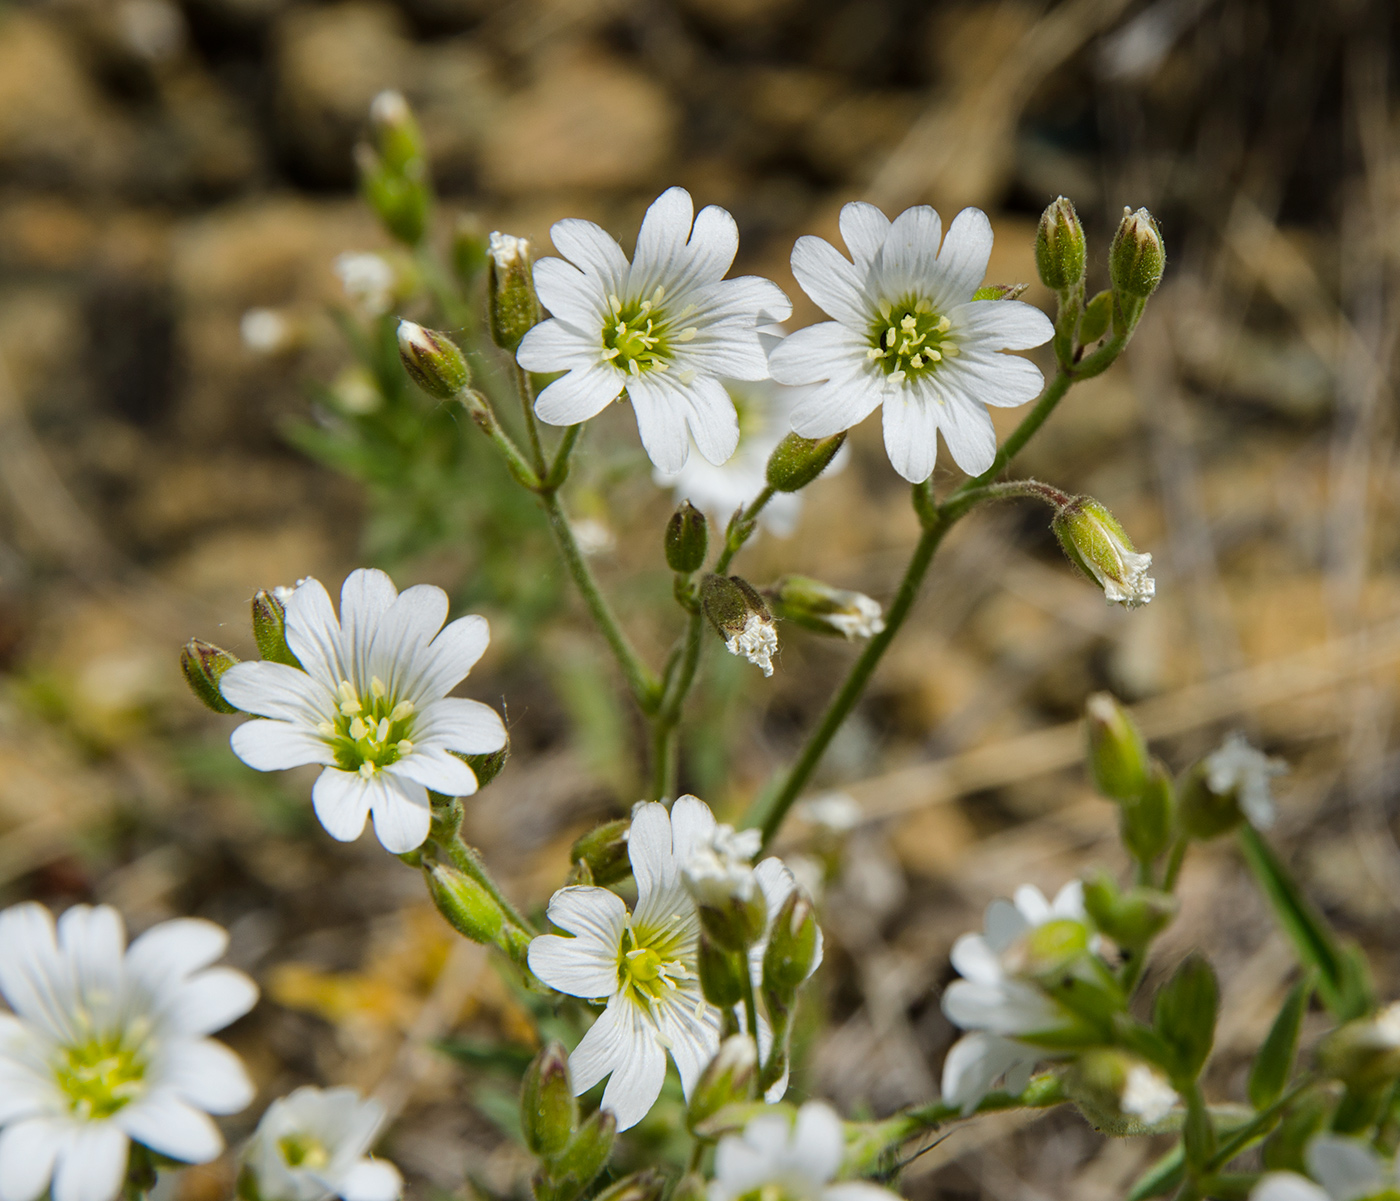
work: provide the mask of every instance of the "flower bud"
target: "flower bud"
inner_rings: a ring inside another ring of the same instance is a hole
[[[885,628],[881,607],[874,599],[860,592],[835,588],[813,578],[788,574],[763,590],[776,616],[794,621],[798,625],[818,633],[843,636],[848,640],[873,637]]]
[[[1138,798],[1120,803],[1120,833],[1125,846],[1139,862],[1150,863],[1167,850],[1173,836],[1176,811],[1175,788],[1170,773],[1159,760],[1151,759],[1149,763],[1145,789]]]
[[[630,820],[623,818],[604,823],[580,836],[573,845],[570,855],[571,863],[582,862],[588,867],[592,882],[600,886],[606,886],[623,879],[632,873],[628,852],[628,835],[630,828]]]
[[[1043,283],[1054,291],[1063,291],[1080,286],[1085,273],[1087,256],[1085,235],[1073,203],[1061,195],[1045,209],[1040,220],[1035,246],[1035,254],[1038,272]]]
[[[1137,886],[1121,893],[1111,877],[1101,875],[1084,884],[1084,906],[1096,928],[1122,948],[1142,949],[1174,919],[1179,907],[1178,899],[1171,894],[1143,886]]]
[[[1166,1119],[1180,1098],[1164,1077],[1143,1061],[1122,1051],[1110,1049],[1093,1049],[1080,1055],[1063,1078],[1065,1092],[1093,1126],[1101,1132],[1117,1136],[1146,1134]]]
[[[1125,297],[1139,301],[1146,300],[1155,291],[1161,280],[1165,263],[1164,245],[1156,222],[1144,207],[1135,211],[1125,208],[1123,218],[1112,242],[1110,253],[1110,275],[1115,291]]]
[[[488,282],[490,327],[492,339],[502,348],[513,354],[526,333],[541,320],[541,312],[533,281],[528,240],[496,231],[490,234],[488,257]]]
[[[750,862],[760,848],[761,836],[758,830],[735,831],[729,825],[719,825],[707,845],[699,847],[682,866],[682,882],[695,903],[702,927],[717,945],[730,951],[744,952],[762,937],[767,922],[766,902]]]
[[[1213,968],[1201,955],[1193,953],[1185,958],[1168,981],[1158,992],[1154,1005],[1154,1025],[1175,1059],[1174,1079],[1195,1081],[1213,1046],[1219,998],[1219,987]]]
[[[692,1129],[728,1105],[750,1099],[758,1067],[758,1054],[754,1040],[748,1034],[736,1034],[724,1041],[696,1084],[689,1101],[687,1119]]]
[[[488,238],[477,218],[469,213],[459,217],[454,228],[450,252],[453,271],[460,285],[465,289],[472,287],[486,267],[488,252]]]
[[[706,557],[708,544],[708,521],[702,512],[686,500],[677,509],[668,523],[665,535],[665,552],[667,564],[673,572],[689,574],[699,570],[703,565]]]
[[[1077,497],[1061,508],[1053,519],[1052,528],[1070,560],[1090,579],[1104,589],[1106,600],[1131,609],[1147,604],[1155,593],[1155,580],[1146,574],[1152,563],[1152,555],[1145,553],[1137,553],[1126,533],[1106,507],[1090,497]]]
[[[972,299],[976,301],[987,300],[1014,300],[1019,298],[1027,289],[1029,285],[1022,283],[1011,285],[985,285],[974,292]]]
[[[578,1111],[570,1077],[567,1052],[561,1043],[551,1040],[531,1062],[522,1082],[520,1109],[522,1128],[527,1146],[535,1155],[551,1158],[561,1153],[568,1144],[578,1123]]]
[[[593,1201],[659,1201],[667,1183],[667,1178],[660,1169],[654,1167],[640,1170],[623,1178],[596,1195]]]
[[[1179,821],[1183,832],[1192,838],[1203,841],[1218,837],[1236,828],[1243,821],[1243,815],[1233,793],[1220,794],[1211,789],[1205,764],[1202,760],[1187,770],[1178,787],[1178,805]]]
[[[816,959],[819,931],[812,902],[800,888],[795,888],[774,917],[763,962],[763,988],[765,1001],[771,1009],[790,1007],[798,988],[810,975]]]
[[[594,1112],[582,1125],[563,1151],[558,1155],[534,1178],[533,1185],[538,1201],[573,1201],[583,1193],[607,1163],[616,1138],[616,1120],[611,1110],[600,1109]]]
[[[219,681],[224,673],[239,661],[234,655],[212,644],[196,638],[186,642],[181,654],[181,667],[187,682],[197,698],[207,707],[215,712],[228,714],[240,711],[224,698],[219,688]]]
[[[419,387],[432,396],[445,400],[454,398],[470,384],[471,372],[461,351],[446,333],[429,330],[407,320],[399,322],[397,336],[400,355],[404,368]]]
[[[766,678],[774,674],[771,659],[778,647],[778,640],[771,616],[762,598],[748,582],[737,576],[725,577],[709,573],[701,582],[701,607],[732,655],[741,655],[762,669]]]
[[[1085,306],[1080,322],[1078,336],[1081,345],[1089,346],[1099,341],[1107,332],[1111,323],[1114,309],[1114,298],[1111,290],[1104,290],[1095,295]]]
[[[722,1010],[727,1010],[743,1002],[745,995],[745,976],[748,970],[747,957],[742,953],[729,951],[715,942],[708,932],[702,929],[697,952],[697,971],[705,999]]]
[[[1383,1009],[1371,1017],[1348,1022],[1329,1034],[1317,1048],[1317,1064],[1327,1075],[1340,1080],[1357,1093],[1368,1094],[1393,1082],[1400,1073],[1400,1002]]]
[[[806,439],[795,433],[787,434],[771,454],[766,467],[766,483],[779,492],[796,492],[813,482],[830,464],[844,443],[847,435],[843,432],[823,439]]]
[[[493,781],[505,766],[511,754],[511,747],[508,733],[506,742],[498,751],[481,754],[467,754],[460,756],[471,768],[477,779],[478,788],[484,788]]]
[[[281,600],[270,591],[260,590],[251,600],[253,634],[262,659],[300,668],[301,664],[288,647],[285,636],[285,608]]]
[[[1089,763],[1095,787],[1104,797],[1121,802],[1133,800],[1141,795],[1146,786],[1147,749],[1133,720],[1116,698],[1105,691],[1090,695],[1085,704],[1085,728]]]
[[[481,884],[452,866],[439,863],[425,869],[429,893],[438,910],[461,935],[477,943],[492,944],[502,928],[504,916],[498,904]]]
[[[374,97],[370,109],[370,121],[379,158],[385,170],[397,175],[421,173],[426,154],[423,136],[412,111],[402,94],[394,90],[385,90]]]
[[[417,246],[425,236],[431,199],[426,180],[426,163],[419,159],[403,172],[392,170],[369,146],[361,145],[356,148],[356,161],[360,176],[362,194],[385,228],[393,237],[409,246]]]

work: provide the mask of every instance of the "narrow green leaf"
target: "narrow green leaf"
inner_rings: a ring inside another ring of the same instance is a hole
[[[1175,1191],[1184,1179],[1185,1165],[1184,1144],[1178,1143],[1175,1147],[1151,1165],[1133,1186],[1125,1201],[1145,1201]]]
[[[1248,1094],[1251,1104],[1257,1109],[1263,1109],[1272,1104],[1282,1094],[1292,1070],[1301,1026],[1314,985],[1314,974],[1309,970],[1295,985],[1286,998],[1254,1060],[1248,1083]]]
[[[1214,1155],[1216,1147],[1216,1135],[1209,1112],[1198,1086],[1193,1086],[1187,1097],[1187,1111],[1183,1131],[1183,1143],[1187,1164],[1195,1175],[1199,1173]]]

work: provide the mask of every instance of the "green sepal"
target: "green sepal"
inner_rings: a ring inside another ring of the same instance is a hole
[[[1198,1076],[1212,1049],[1219,1002],[1219,986],[1214,970],[1204,957],[1194,952],[1185,958],[1156,996],[1154,1007],[1154,1025],[1171,1052],[1170,1070],[1174,1084],[1192,1084]]]
[[[275,595],[266,590],[261,590],[252,597],[251,607],[253,635],[262,659],[298,668],[302,666],[287,644],[285,633],[285,606]]]
[[[1297,1049],[1301,1027],[1314,986],[1313,972],[1307,972],[1290,990],[1252,1064],[1247,1090],[1250,1103],[1257,1109],[1263,1109],[1272,1104],[1282,1095],[1292,1071]]]
[[[1111,290],[1104,290],[1095,295],[1086,305],[1080,323],[1078,335],[1081,346],[1089,346],[1099,341],[1108,331],[1113,314],[1114,298]]]

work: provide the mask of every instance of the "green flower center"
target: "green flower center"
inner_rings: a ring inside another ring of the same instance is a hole
[[[814,1201],[822,1190],[814,1186],[814,1182],[806,1179],[793,1178],[782,1180],[772,1180],[741,1195],[736,1201]]]
[[[148,1066],[139,1046],[133,1046],[127,1040],[127,1031],[62,1049],[55,1067],[56,1081],[68,1100],[70,1112],[82,1120],[101,1120],[115,1114],[144,1091],[144,1077]]]
[[[664,926],[657,928],[639,927],[628,923],[619,952],[618,971],[619,992],[632,994],[633,998],[645,1007],[675,990],[680,982],[694,978],[694,969],[683,960],[686,918],[678,913]]]
[[[369,696],[361,696],[349,681],[342,681],[338,690],[339,702],[334,720],[321,721],[317,730],[334,751],[339,768],[346,771],[358,772],[367,777],[410,753],[414,747],[410,737],[416,708],[411,701],[397,701],[389,694],[383,682],[376,676],[371,679]]]
[[[304,1133],[292,1133],[278,1140],[278,1146],[287,1165],[291,1167],[318,1168],[326,1166],[330,1160],[329,1152],[320,1141]]]
[[[927,299],[910,297],[896,304],[886,301],[880,305],[880,315],[870,326],[868,360],[877,363],[894,382],[902,382],[907,378],[918,378],[933,372],[942,360],[958,356],[958,343],[948,335],[952,325],[949,318],[936,312]]]
[[[659,286],[650,299],[631,299],[624,301],[615,295],[609,296],[609,315],[602,329],[603,358],[635,376],[645,371],[665,372],[674,356],[674,344],[689,342],[698,332],[695,327],[675,328],[694,308],[688,305],[673,318],[663,307],[665,288]]]

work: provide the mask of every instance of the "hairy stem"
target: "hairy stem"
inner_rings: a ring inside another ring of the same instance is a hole
[[[512,358],[512,365],[532,459],[537,476],[542,480],[547,478],[546,461],[534,409],[534,389],[529,373]]]
[[[446,852],[454,867],[478,883],[500,907],[508,919],[521,930],[533,935],[537,932],[533,925],[502,892],[486,868],[479,852],[461,839],[459,834],[454,833],[450,838],[444,838],[438,841],[438,846]]]

